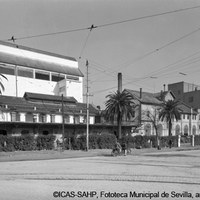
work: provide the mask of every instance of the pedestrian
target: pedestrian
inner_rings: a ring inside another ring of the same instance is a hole
[[[122,151],[124,154],[125,157],[127,154],[127,146],[125,142],[123,142],[121,146],[122,147]]]

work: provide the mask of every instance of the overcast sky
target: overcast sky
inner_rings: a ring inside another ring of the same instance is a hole
[[[0,22],[1,28],[0,35],[0,39],[5,41],[13,36],[19,39],[15,41],[18,44],[67,56],[75,57],[79,63],[79,67],[86,77],[86,58],[89,62],[89,80],[90,93],[94,95],[90,98],[90,102],[103,107],[106,95],[117,90],[117,73],[121,72],[123,76],[123,88],[138,90],[142,87],[145,92],[159,92],[163,89],[163,85],[180,81],[188,82],[200,85],[200,11],[200,0],[0,0]],[[53,33],[77,29],[84,29],[86,30],[75,31],[39,37],[28,37],[44,34]],[[155,14],[164,13],[176,10],[178,11],[170,14],[164,14],[152,17],[141,18],[147,16],[151,16]],[[196,8],[178,12],[182,9],[196,6]],[[85,28],[91,27],[92,24],[98,28],[90,30]],[[110,23],[125,21],[107,26],[102,26]],[[138,20],[129,20],[139,18]]]

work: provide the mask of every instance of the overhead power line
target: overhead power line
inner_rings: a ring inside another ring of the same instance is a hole
[[[93,25],[91,25],[90,30],[87,36],[82,48],[80,54],[79,59],[81,59],[83,52],[86,47],[87,43],[89,39],[89,37],[91,33],[91,31],[96,27]]]
[[[150,15],[148,15],[136,18],[129,19],[121,21],[104,24],[96,26],[98,27],[103,27],[115,25],[129,22],[136,21],[144,19],[151,18],[164,15],[170,14],[178,12],[182,12],[188,10],[200,8],[200,4],[199,6],[190,7],[181,9],[179,9],[171,11],[167,11],[162,13],[158,13]]]
[[[179,41],[184,39],[197,32],[200,31],[200,28],[199,28],[197,29],[196,29],[176,39],[167,43],[162,46],[151,51],[137,58],[133,61],[124,67],[122,68],[125,69],[127,68],[134,63],[139,61],[159,51]]]
[[[119,21],[108,23],[97,25],[96,26],[92,25],[94,27],[92,27],[93,29],[106,27],[115,25],[120,24],[127,23],[129,22],[142,20],[159,16],[175,13],[182,12],[189,10],[196,9],[200,8],[200,5],[196,6],[179,9],[173,10],[172,11],[168,11],[160,13],[156,13],[156,14],[149,15],[133,18],[120,21]],[[83,27],[85,28],[80,28],[68,30],[53,32],[49,33],[39,34],[28,36],[20,37],[16,37],[15,40],[21,40],[34,38],[48,36],[62,34],[76,32],[87,30],[91,30],[91,27]],[[12,39],[11,37],[10,39],[6,39],[6,41],[11,41]]]

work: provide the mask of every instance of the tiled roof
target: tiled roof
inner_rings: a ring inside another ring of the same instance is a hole
[[[140,100],[140,91],[138,91],[126,89],[126,91],[127,91],[133,95],[136,99],[142,103],[152,104],[161,105],[163,102],[164,98],[168,93],[169,91],[157,93],[154,93],[142,92],[142,97]],[[179,102],[178,107],[181,111],[183,113],[187,114],[191,114],[191,107],[186,104],[183,102]],[[193,110],[193,114],[197,114],[197,112]],[[174,95],[173,92],[172,95]]]
[[[61,113],[62,106],[62,102],[61,101],[53,102],[55,101],[48,102],[42,100],[42,98],[40,102],[39,99],[36,101],[30,101],[24,98],[7,96],[0,96],[0,105],[2,110],[16,111],[23,112],[42,113],[53,113],[57,114]],[[76,103],[78,102],[73,103],[65,101],[64,104],[64,113],[67,114],[82,114],[86,115],[87,109],[86,104],[84,103]],[[90,104],[89,107],[90,115],[94,115],[98,114],[98,110],[95,108]],[[6,109],[6,105],[8,106]],[[33,109],[36,108],[36,110]]]
[[[178,106],[178,107],[181,111],[183,113],[187,114],[191,114],[191,108],[192,109],[188,104],[187,106],[184,102],[180,102]],[[198,114],[194,109],[192,112],[194,114]]]
[[[35,93],[31,93],[27,92],[24,94],[24,98],[27,100],[32,101],[39,101],[43,100],[41,101],[54,102],[60,102],[58,103],[62,102],[62,97],[60,96],[50,95]],[[78,101],[73,97],[63,97],[63,102],[71,103],[75,103]]]
[[[56,54],[30,48],[1,41],[0,42],[0,47],[4,47],[11,48],[15,50],[19,50],[19,54],[21,53],[22,56],[14,54],[15,53],[9,52],[9,53],[5,51],[0,51],[0,62],[10,64],[27,67],[36,69],[49,71],[53,72],[66,74],[71,75],[84,77],[82,73],[78,67],[73,67],[66,64],[57,63],[53,62],[47,62],[40,59],[27,57],[25,56],[24,55],[23,51],[31,52],[35,53],[40,54],[43,56],[50,56],[54,57],[68,61],[72,63],[77,63],[76,59],[71,57],[64,56]]]
[[[158,99],[158,95],[152,94],[154,93],[142,92],[142,98],[140,98],[140,91],[130,90],[131,89],[126,89],[126,91],[127,91],[131,94],[139,101],[143,103],[156,104],[161,104],[162,102],[162,101]]]

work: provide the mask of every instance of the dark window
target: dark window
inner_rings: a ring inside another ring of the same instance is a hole
[[[27,113],[26,116],[26,122],[33,122],[33,114],[31,113]]]
[[[101,123],[101,116],[95,116],[95,123]]]
[[[18,76],[26,77],[33,78],[33,70],[29,69],[26,69],[18,68]]]
[[[41,119],[43,123],[46,122],[46,115],[42,115],[41,118]]]
[[[69,115],[65,115],[64,117],[64,121],[65,123],[69,123],[70,122],[70,118]]]
[[[11,121],[17,121],[17,113],[15,112],[11,112]]]
[[[51,116],[51,123],[55,123],[55,115],[53,113]]]
[[[38,122],[38,115],[34,113],[33,116],[33,122]]]
[[[46,115],[44,114],[40,114],[39,117],[39,122],[45,123],[46,121]]]
[[[5,74],[14,75],[15,74],[14,71],[14,67],[10,66],[6,66],[0,65],[0,73]]]
[[[58,82],[66,78],[65,77],[64,75],[56,74],[52,74],[52,81]]]
[[[40,72],[42,71],[39,72],[38,70],[35,74],[35,78],[38,79],[45,80],[49,80],[50,76],[49,73],[45,72]]]

